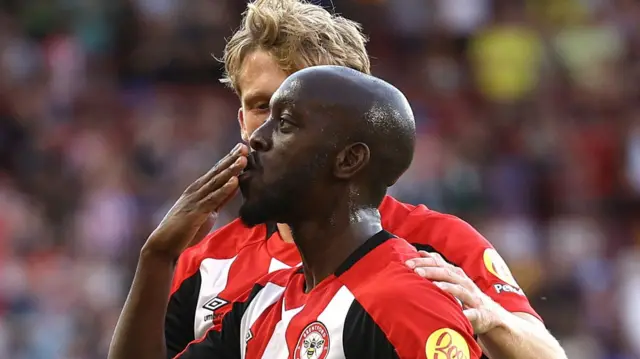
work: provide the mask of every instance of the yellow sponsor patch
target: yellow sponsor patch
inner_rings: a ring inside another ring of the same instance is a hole
[[[506,263],[498,253],[495,249],[489,248],[484,251],[483,258],[484,263],[488,271],[496,277],[506,283],[514,287],[519,288],[519,286],[512,274]]]
[[[443,328],[436,331],[430,335],[426,343],[425,350],[427,359],[470,359],[470,353],[468,345],[463,336],[456,331],[448,328]]]

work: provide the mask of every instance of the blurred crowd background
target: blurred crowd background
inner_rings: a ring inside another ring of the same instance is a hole
[[[369,37],[374,73],[396,85],[408,95],[419,122],[419,143],[413,167],[390,192],[403,200],[461,216],[481,231],[502,253],[533,304],[573,359],[640,359],[640,23],[640,2],[633,0],[335,0],[335,11],[362,23]],[[236,116],[238,101],[233,93],[217,82],[222,68],[211,55],[221,56],[225,40],[238,25],[245,0],[1,0],[0,5],[0,357],[16,359],[103,359],[143,241],[184,188],[240,140]],[[238,203],[231,203],[218,225],[234,218]]]

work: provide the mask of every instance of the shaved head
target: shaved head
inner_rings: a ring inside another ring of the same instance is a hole
[[[362,142],[370,148],[370,170],[367,174],[381,180],[380,186],[390,187],[406,170],[412,161],[415,144],[415,122],[412,110],[404,94],[394,86],[378,78],[348,68],[337,66],[317,66],[304,69],[287,78],[273,98],[281,97],[285,101],[298,101],[300,106],[306,107],[308,111],[316,111],[326,118],[329,127],[335,131],[333,139],[345,142]]]
[[[286,79],[271,98],[271,117],[252,136],[250,143],[255,152],[256,172],[263,172],[259,179],[262,183],[258,187],[257,178],[240,185],[245,195],[244,216],[241,208],[241,217],[249,224],[257,224],[269,219],[283,223],[318,210],[329,210],[337,205],[339,201],[347,201],[359,207],[377,207],[383,198],[387,187],[393,185],[409,166],[413,157],[415,141],[415,122],[409,103],[401,91],[385,81],[348,68],[336,66],[317,66],[298,71]],[[259,193],[261,198],[251,198]]]

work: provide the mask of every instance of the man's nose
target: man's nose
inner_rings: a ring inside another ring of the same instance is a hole
[[[249,140],[249,145],[253,150],[258,151],[264,152],[269,150],[271,146],[271,141],[270,137],[271,133],[271,129],[269,127],[269,121],[267,121],[254,131]]]

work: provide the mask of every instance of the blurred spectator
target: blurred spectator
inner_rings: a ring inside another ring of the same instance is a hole
[[[472,45],[472,60],[478,83],[478,88],[489,100],[500,103],[507,103],[522,100],[533,92],[538,84],[543,52],[542,42],[537,32],[526,23],[524,9],[518,5],[518,1],[504,2],[496,9],[493,22],[475,35]]]

